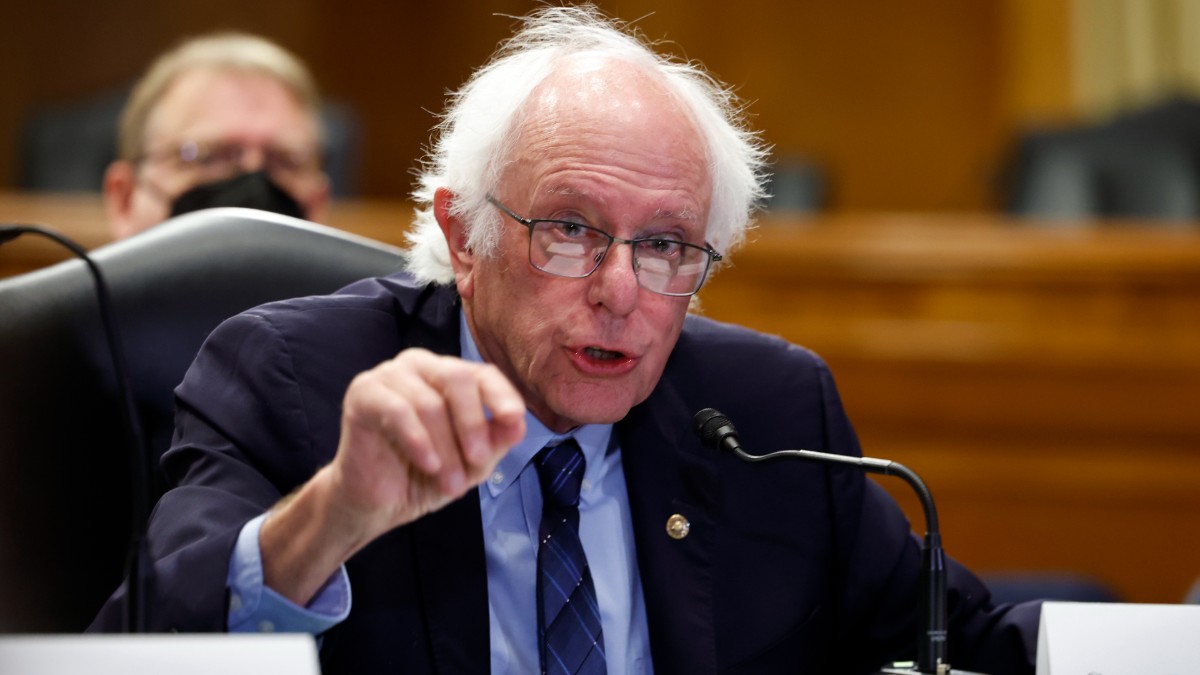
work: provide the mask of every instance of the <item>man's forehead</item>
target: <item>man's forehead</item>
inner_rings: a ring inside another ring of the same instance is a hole
[[[598,113],[626,110],[632,112],[643,111],[646,106],[668,104],[673,102],[662,76],[634,63],[602,55],[582,54],[567,58],[536,87],[531,97],[536,110],[561,110],[579,106]],[[670,106],[679,114],[685,113],[676,106]]]
[[[699,222],[703,216],[693,208],[683,207],[678,209],[666,208],[657,208],[649,215],[652,220],[667,220],[679,222]],[[552,185],[545,188],[542,193],[551,197],[557,197],[567,201],[585,202],[595,198],[593,194],[571,186],[559,185]]]
[[[271,136],[293,144],[315,143],[317,136],[317,122],[295,94],[277,78],[261,71],[205,66],[199,66],[182,71],[170,82],[154,105],[148,117],[145,131],[147,140],[222,140],[229,135]]]
[[[534,89],[518,117],[519,125],[516,136],[518,145],[544,145],[538,152],[570,151],[569,142],[587,135],[610,136],[614,148],[632,133],[648,133],[651,138],[669,139],[692,147],[671,146],[671,154],[685,153],[698,147],[703,154],[705,142],[690,110],[674,95],[661,76],[638,65],[610,58],[600,59],[585,60],[580,67],[575,60],[559,67]]]
[[[608,73],[589,78],[572,71],[549,78],[537,91],[521,118],[521,125],[514,137],[512,157],[534,173],[563,167],[590,168],[603,172],[616,166],[652,178],[661,188],[674,177],[692,187],[708,188],[708,165],[705,139],[689,110],[659,82],[639,71],[627,69],[610,77]],[[575,189],[574,183],[553,181],[539,184],[540,189]],[[580,95],[578,87],[588,92]]]

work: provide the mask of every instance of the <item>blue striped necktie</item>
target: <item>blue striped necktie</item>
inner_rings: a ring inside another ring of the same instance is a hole
[[[537,599],[539,649],[542,673],[548,675],[605,674],[606,668],[600,614],[590,572],[578,534],[579,518],[578,506],[580,489],[586,463],[578,443],[572,438],[558,445],[544,448],[534,459],[543,495],[543,513],[539,530]]]

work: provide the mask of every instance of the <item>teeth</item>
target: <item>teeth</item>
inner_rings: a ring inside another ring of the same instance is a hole
[[[593,347],[586,347],[584,350],[585,354],[591,358],[603,360],[608,360],[620,358],[623,355],[619,352],[605,350]]]

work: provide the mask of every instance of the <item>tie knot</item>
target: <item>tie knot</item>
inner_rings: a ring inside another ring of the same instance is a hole
[[[569,438],[558,445],[545,447],[535,456],[534,461],[542,491],[543,499],[547,505],[561,508],[577,506],[586,462],[581,449],[573,438]]]

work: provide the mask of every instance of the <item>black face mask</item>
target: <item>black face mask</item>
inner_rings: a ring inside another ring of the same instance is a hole
[[[220,181],[198,185],[179,196],[172,204],[170,217],[202,209],[217,207],[240,207],[258,209],[300,218],[307,218],[303,207],[289,194],[273,182],[265,171],[245,173]]]

